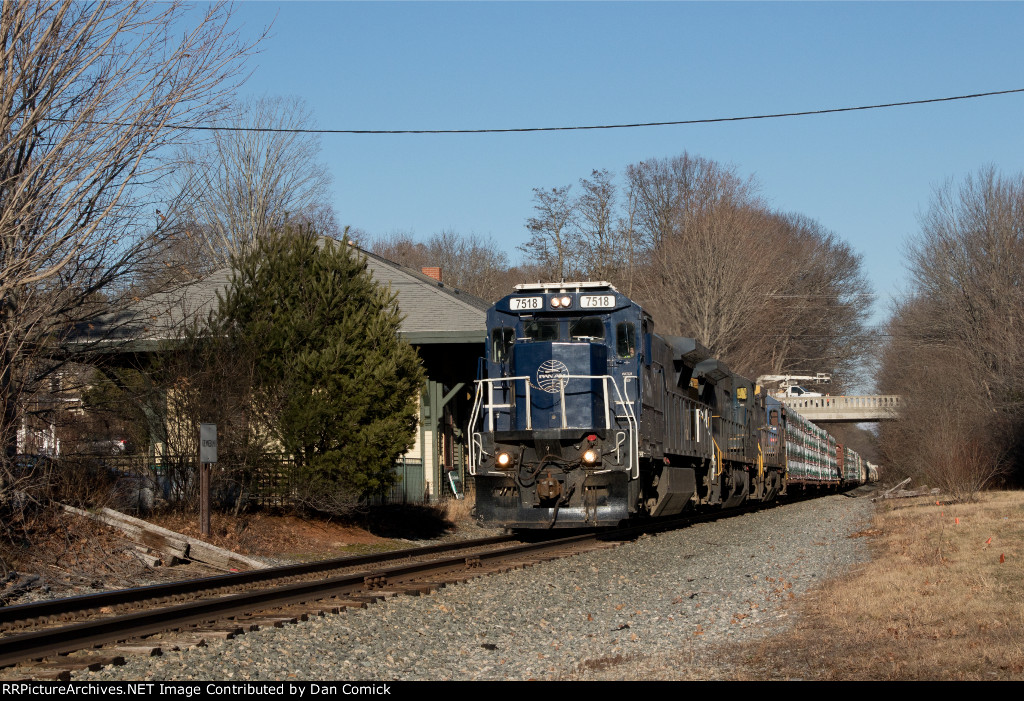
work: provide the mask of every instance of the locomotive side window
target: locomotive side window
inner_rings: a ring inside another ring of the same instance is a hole
[[[514,342],[514,330],[511,328],[497,328],[492,331],[491,345],[492,349],[492,361],[501,363],[509,360],[509,353]]]
[[[539,319],[528,322],[524,324],[524,334],[525,340],[533,342],[540,342],[555,341],[559,340],[558,327],[558,321],[553,319]]]
[[[592,341],[599,340],[603,341],[605,337],[605,330],[603,320],[599,317],[581,317],[571,322],[569,330],[570,341]]]
[[[617,325],[616,330],[616,343],[618,356],[621,358],[630,358],[634,356],[636,352],[636,332],[634,324],[626,322],[622,322]]]

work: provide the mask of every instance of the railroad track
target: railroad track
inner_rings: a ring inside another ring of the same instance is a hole
[[[598,547],[608,547],[593,534],[523,544],[506,536],[364,556],[229,574],[201,579],[0,608],[0,629],[8,631],[0,640],[0,665],[4,678],[69,678],[72,671],[122,662],[125,654],[160,654],[161,649],[205,644],[207,639],[228,638],[249,631],[358,607],[398,595],[421,595],[450,584]]]
[[[168,604],[204,596],[218,596],[307,579],[322,578],[405,561],[420,561],[463,552],[472,553],[478,549],[488,549],[517,541],[513,535],[504,535],[478,539],[357,556],[353,556],[219,575],[202,578],[44,601],[0,608],[0,636],[26,628],[36,628],[49,624],[66,624],[113,613],[126,613],[136,609]]]
[[[123,663],[125,654],[161,655],[162,650],[205,645],[207,640],[230,638],[243,633],[361,607],[394,596],[425,594],[451,584],[596,549],[615,546],[638,535],[732,515],[741,510],[695,515],[670,521],[523,543],[509,535],[450,544],[228,574],[206,578],[0,608],[0,677],[4,679],[69,679],[73,671]]]

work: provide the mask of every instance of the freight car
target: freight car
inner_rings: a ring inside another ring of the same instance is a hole
[[[469,471],[475,483],[477,514],[484,522],[514,528],[571,528],[612,526],[630,518],[671,516],[691,507],[732,507],[749,500],[768,502],[796,487],[833,487],[864,480],[864,464],[854,452],[842,450],[831,436],[732,371],[695,339],[655,334],[652,316],[607,282],[522,284],[488,310],[486,351],[469,425]]]

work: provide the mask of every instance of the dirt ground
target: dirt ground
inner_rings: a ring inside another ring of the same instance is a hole
[[[393,548],[391,539],[375,535],[365,528],[324,519],[304,519],[293,515],[257,513],[238,516],[215,514],[211,516],[211,535],[203,540],[217,546],[246,555],[279,559],[307,560],[342,556],[363,546],[366,550]],[[150,519],[155,524],[195,538],[200,538],[198,519],[193,515],[171,514]]]
[[[24,603],[44,597],[77,595],[108,589],[129,587],[220,573],[197,563],[152,567],[140,556],[138,547],[115,529],[54,508],[34,514],[19,532],[24,534],[22,542],[0,544],[0,606]],[[324,518],[302,518],[292,514],[268,512],[211,515],[211,536],[200,539],[240,554],[266,559],[271,564],[315,560],[403,548],[431,541],[478,537],[488,534],[471,520],[468,505],[463,501],[446,505],[411,505],[378,508],[347,521]],[[198,518],[195,514],[168,513],[146,517],[152,523],[194,538],[200,538]]]

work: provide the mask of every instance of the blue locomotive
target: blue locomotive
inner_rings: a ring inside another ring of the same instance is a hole
[[[469,469],[475,483],[477,515],[486,523],[514,528],[585,527],[612,526],[630,518],[668,516],[692,506],[732,507],[748,500],[772,501],[787,487],[787,412],[781,403],[763,396],[750,381],[734,373],[695,339],[656,335],[650,315],[607,282],[522,284],[488,310],[485,376],[478,381],[469,430]],[[839,484],[822,469],[801,483]]]

